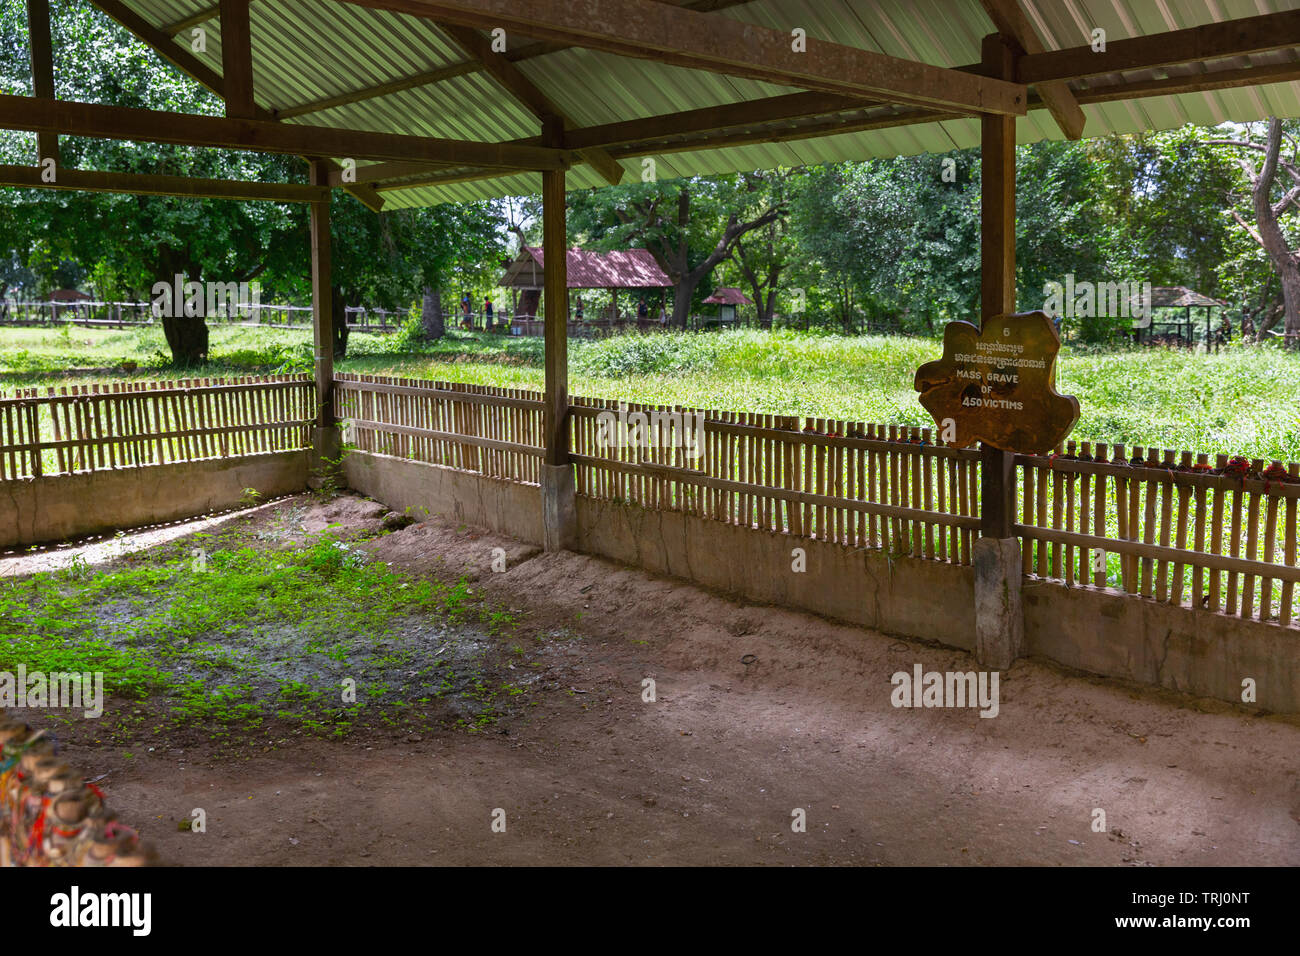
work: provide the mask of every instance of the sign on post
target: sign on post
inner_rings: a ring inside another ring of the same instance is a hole
[[[1077,398],[1055,391],[1055,364],[1060,342],[1051,319],[1042,311],[989,318],[981,328],[968,322],[951,322],[945,327],[943,358],[920,366],[913,381],[923,407],[934,417],[943,442],[964,448],[978,442],[1009,452],[1033,454],[1048,452],[1060,445],[1078,420],[1080,410]]]

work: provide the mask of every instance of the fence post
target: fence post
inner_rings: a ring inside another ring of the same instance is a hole
[[[567,380],[567,332],[568,310],[565,169],[543,171],[543,226],[545,321],[544,325],[545,349],[544,441],[545,453],[540,472],[544,546],[546,550],[574,550],[577,544],[577,529],[574,468],[570,459]],[[548,145],[562,146],[563,126],[549,119],[544,125],[543,135]]]
[[[334,329],[334,306],[332,293],[330,225],[331,215],[330,201],[327,193],[326,200],[312,202],[310,214],[313,329],[314,337],[314,368],[316,411],[312,439],[311,470],[319,475],[340,457],[340,442],[332,405]],[[328,185],[328,166],[324,160],[311,162],[310,181],[312,185]]]
[[[1013,454],[981,442],[981,536],[972,549],[975,576],[976,657],[981,666],[997,669],[1007,668],[1021,653],[1023,642],[1022,584],[1020,543],[1014,533],[1016,499]],[[986,114],[981,116],[981,321],[1015,313],[1015,117]],[[1011,39],[994,33],[983,38],[983,65],[987,75],[1014,80],[1016,50]]]

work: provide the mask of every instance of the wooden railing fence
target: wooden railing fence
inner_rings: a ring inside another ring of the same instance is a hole
[[[283,375],[253,378],[183,380],[172,382],[140,382],[39,389],[21,389],[11,396],[0,395],[0,480],[69,474],[79,472],[309,448],[315,398],[310,375]]]

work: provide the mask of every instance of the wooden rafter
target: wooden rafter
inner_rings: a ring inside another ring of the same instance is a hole
[[[717,72],[762,79],[777,84],[934,108],[1022,116],[1027,96],[1021,85],[810,38],[803,49],[796,49],[789,33],[647,0],[343,0],[362,6],[389,10],[468,27],[495,26],[547,40],[555,40],[622,55]]]
[[[871,107],[871,101],[819,92],[798,92],[759,100],[750,100],[714,107],[706,107],[598,126],[586,126],[564,131],[565,148],[580,151],[598,146],[623,156],[642,155],[650,151],[628,152],[619,149],[630,143],[647,143],[691,133],[724,134],[738,127],[751,126],[771,122]],[[378,189],[409,189],[413,183],[395,181],[424,173],[436,173],[436,168],[412,169],[411,164],[384,163],[357,170],[358,181],[383,183]],[[457,169],[451,180],[440,174],[420,177],[416,185],[426,186],[467,179],[464,169]],[[540,137],[510,140],[522,144],[542,143]],[[701,140],[703,149],[716,140]],[[770,133],[754,139],[770,139]],[[921,111],[928,116],[934,116],[930,111]]]
[[[1209,72],[1151,80],[1102,85],[1077,92],[1078,101],[1085,104],[1120,101],[1145,97],[1238,88],[1300,80],[1300,63],[1286,63],[1276,65],[1217,70]]]
[[[30,46],[30,61],[34,94],[40,97],[55,97],[53,65],[53,53],[48,0],[27,0],[28,31]],[[38,136],[38,152],[40,160],[53,159],[57,165],[59,161],[58,135],[45,133]]]
[[[137,174],[69,169],[58,169],[56,182],[43,181],[40,167],[0,165],[0,186],[14,186],[119,193],[302,203],[323,200],[329,189],[309,185],[237,181],[154,174]]]
[[[1013,39],[1023,53],[1031,55],[1045,53],[1045,47],[1036,31],[1022,10],[1019,0],[981,0],[983,6],[999,33]],[[1040,82],[1036,87],[1039,95],[1068,139],[1075,140],[1081,138],[1086,120],[1081,108],[1067,84],[1061,80]]]
[[[172,37],[188,30],[219,18],[220,14],[220,3],[213,3],[204,7],[195,13],[172,22],[159,28],[165,33]]]
[[[567,131],[565,140],[575,145],[596,142],[606,146],[617,159],[762,143],[774,143],[960,119],[964,115],[926,110],[909,110],[861,115],[873,104],[818,94],[792,94]],[[1188,76],[1109,84],[1076,92],[1079,104],[1103,103],[1148,97],[1300,80],[1300,63],[1225,70]],[[380,192],[440,185],[499,175],[490,170],[457,169],[439,173],[432,167],[423,168],[431,174],[410,180],[422,170],[383,164],[364,168]],[[1039,95],[1031,94],[1028,105],[1030,111],[1049,108]],[[792,118],[809,119],[797,125],[764,125]],[[535,137],[515,143],[537,143]],[[653,135],[637,136],[638,130]]]
[[[277,118],[286,119],[347,105],[441,82],[455,77],[483,71],[485,66],[476,59],[467,59],[406,77],[286,107],[271,110]],[[572,48],[571,44],[548,42],[532,42],[496,54],[512,64]],[[663,3],[709,12],[745,4],[753,0],[669,0],[657,0]]]
[[[1049,81],[1076,79],[1098,75],[1204,61],[1300,46],[1300,14],[1291,11],[1232,20],[1141,37],[1108,40],[1104,52],[1096,52],[1088,45],[1026,56],[1017,62],[1017,78],[1020,82],[1039,85]]]
[[[224,84],[222,78],[191,53],[188,48],[174,42],[173,38],[152,25],[119,0],[91,0],[99,9],[167,61],[224,100]],[[365,206],[377,212],[382,209],[383,201],[374,188],[368,185],[346,185],[345,190]],[[254,107],[255,118],[274,119],[270,114],[260,108]]]
[[[434,164],[415,162],[386,162],[363,166],[358,166],[353,173],[353,182],[365,184],[379,182],[406,176],[422,175],[434,170],[450,168],[463,168],[448,164]],[[334,170],[329,175],[329,183],[333,186],[343,186],[342,170]]]
[[[863,108],[876,104],[860,98],[813,92],[801,92],[719,106],[708,107],[601,125],[567,130],[565,136],[566,148],[580,149],[595,146],[610,147],[668,136],[712,132],[745,126]]]
[[[569,126],[571,121],[557,105],[515,66],[491,49],[491,42],[475,29],[454,24],[439,24],[439,28],[446,33],[489,73],[495,80],[544,124],[556,120],[562,126]],[[594,168],[612,185],[618,185],[625,171],[602,147],[591,147],[579,151],[579,155]]]
[[[252,44],[249,11],[249,0],[221,0],[220,5],[223,88],[227,117],[238,118],[253,118],[256,114],[252,68]]]
[[[476,62],[464,61],[417,74],[398,80],[345,93],[318,99],[292,106],[271,110],[277,119],[287,119],[385,96],[436,83],[459,76],[482,71],[482,65]]]
[[[271,121],[234,119],[0,94],[0,128],[59,133],[90,137],[305,155],[351,156],[360,159],[387,160],[410,160],[533,170],[567,168],[573,154],[545,147],[452,140],[368,131],[283,124]]]
[[[420,188],[446,185],[460,182],[475,181],[487,179],[502,178],[519,174],[520,170],[496,170],[478,167],[462,167],[444,172],[434,172],[427,176],[395,182],[382,182],[376,184],[376,188],[380,193],[412,188]]]

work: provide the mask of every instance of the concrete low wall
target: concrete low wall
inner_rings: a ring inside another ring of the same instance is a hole
[[[974,569],[903,557],[890,558],[878,550],[858,549],[761,530],[750,529],[678,513],[646,510],[635,505],[578,497],[579,550],[659,573],[675,576],[756,602],[792,607],[887,632],[931,640],[968,649],[974,646]],[[795,571],[796,549],[803,549],[806,570]]]
[[[409,510],[418,516],[423,513],[442,515],[458,522],[490,529],[535,545],[542,545],[541,495],[539,486],[487,477],[446,467],[366,452],[351,451],[345,458],[343,465],[348,486],[399,511]]]
[[[902,557],[720,523],[711,520],[577,496],[578,550],[703,585],[750,601],[796,608],[885,632],[969,650],[975,647],[974,568]],[[1257,707],[1279,713],[1300,713],[1300,634],[1296,630],[1195,609],[1174,607],[1115,591],[1065,587],[1057,582],[1025,580],[1023,595],[1025,653],[1099,675],[1130,680],[1241,704],[1242,680],[1252,678],[1257,688]],[[344,463],[351,486],[395,508],[420,507],[538,544],[542,541],[540,491],[534,487],[374,454],[352,453]],[[795,549],[803,549],[806,571],[794,571]]]
[[[308,474],[308,452],[293,451],[160,465],[152,465],[0,482],[0,548],[66,540],[70,538],[156,524],[235,507],[239,504],[246,488],[253,488],[266,498],[305,490]]]
[[[1026,581],[1022,594],[1026,653],[1101,675],[1133,680],[1185,693],[1242,703],[1243,680],[1251,678],[1256,689],[1256,707],[1279,713],[1300,713],[1300,633],[1294,628],[1231,617],[1206,610],[1178,607],[1108,589],[1070,588],[1054,581]]]

